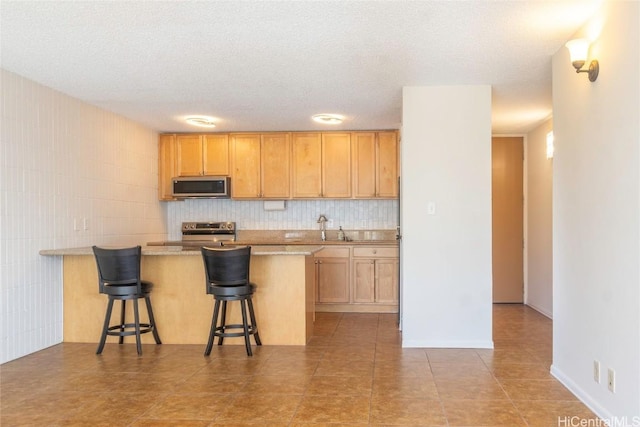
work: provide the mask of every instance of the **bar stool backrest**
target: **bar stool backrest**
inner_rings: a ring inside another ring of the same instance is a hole
[[[207,281],[206,285],[207,293],[211,294],[211,286],[241,286],[249,284],[250,259],[251,250],[251,246],[245,246],[233,248],[213,248],[201,247]]]
[[[109,249],[93,246],[92,248],[96,259],[99,279],[99,292],[112,294],[114,289],[108,289],[109,286],[121,288],[122,291],[129,287],[129,293],[142,294],[142,288],[140,276],[141,246],[119,249]]]

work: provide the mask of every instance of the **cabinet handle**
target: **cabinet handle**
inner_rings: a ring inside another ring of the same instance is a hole
[[[372,252],[373,254],[377,254],[377,250],[375,248]]]

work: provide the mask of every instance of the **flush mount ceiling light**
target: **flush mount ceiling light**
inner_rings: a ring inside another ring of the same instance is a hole
[[[317,114],[313,116],[312,117],[313,120],[319,123],[333,125],[342,123],[344,120],[344,116],[336,114],[330,114],[325,113],[321,114]]]
[[[192,125],[203,127],[212,128],[216,126],[214,121],[216,120],[212,117],[206,116],[192,116],[187,118],[186,117],[186,122]]]
[[[566,46],[569,51],[572,64],[576,70],[576,73],[588,73],[588,77],[591,82],[596,81],[599,73],[599,64],[597,60],[592,60],[589,65],[589,68],[584,70],[582,68],[586,62],[590,45],[590,41],[586,39],[575,39],[566,43]]]

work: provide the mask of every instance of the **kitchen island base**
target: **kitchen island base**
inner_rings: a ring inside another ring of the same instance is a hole
[[[257,287],[254,297],[254,306],[259,333],[264,345],[305,345],[313,333],[314,301],[314,266],[313,255],[264,255],[251,257],[250,277]],[[200,254],[189,256],[165,255],[145,256],[143,251],[141,266],[143,279],[155,283],[151,295],[158,331],[163,343],[170,344],[199,344],[206,345],[211,323],[214,302],[212,297],[205,292],[205,276],[203,262]],[[85,255],[64,255],[63,260],[64,305],[63,342],[98,342],[108,299],[98,293],[97,271],[94,257]],[[233,303],[227,313],[227,323],[241,323],[240,310]],[[244,345],[244,338],[226,338],[224,344]],[[154,344],[153,337],[143,336],[142,343]],[[134,317],[129,303],[127,318]],[[119,310],[114,310],[113,316],[119,316]],[[141,311],[141,321],[146,321]]]

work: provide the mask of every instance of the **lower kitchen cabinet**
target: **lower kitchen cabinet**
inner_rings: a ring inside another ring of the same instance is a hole
[[[316,311],[343,312],[397,312],[398,308],[399,278],[399,252],[396,246],[352,246],[343,246],[326,248],[316,254]]]
[[[316,297],[316,303],[349,303],[349,299],[350,255],[350,248],[346,247],[341,247],[337,248],[326,248],[320,251],[315,254],[316,274],[316,282],[317,284]]]
[[[355,247],[353,250],[353,288],[352,299],[354,303],[397,304],[398,302],[399,261],[397,248],[383,247]]]

